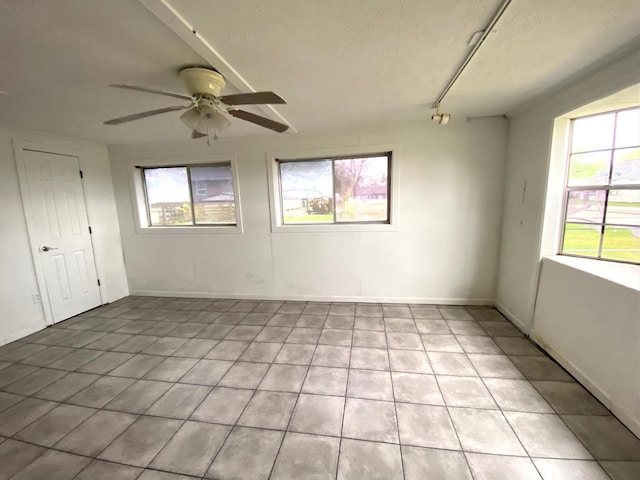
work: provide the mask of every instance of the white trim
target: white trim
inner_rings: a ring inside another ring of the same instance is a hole
[[[401,156],[400,147],[396,144],[371,145],[301,150],[271,151],[266,153],[267,174],[269,194],[269,203],[272,233],[324,233],[347,232],[397,232],[399,228],[399,183]],[[388,224],[346,224],[306,225],[284,225],[282,221],[280,190],[277,160],[295,160],[339,157],[364,155],[384,152],[391,152],[391,183],[389,187],[390,216]]]
[[[208,153],[210,154],[186,155],[175,155],[158,157],[130,159],[128,163],[130,191],[132,198],[132,206],[135,222],[136,234],[181,234],[185,235],[198,234],[239,234],[243,233],[241,198],[236,155],[232,153]],[[150,167],[168,165],[183,165],[214,164],[216,163],[230,163],[231,167],[236,215],[236,225],[230,226],[188,226],[184,227],[176,226],[148,226],[147,221],[147,208],[140,171],[136,166]]]
[[[0,337],[0,346],[10,343],[30,335],[46,328],[48,325],[45,324],[41,325],[35,325],[12,334],[5,337]]]
[[[132,290],[129,295],[135,296],[175,297],[196,298],[225,299],[266,300],[295,301],[369,303],[419,304],[438,305],[473,306],[493,306],[493,299],[475,298],[438,298],[416,297],[393,297],[312,295],[292,295],[252,294],[220,292],[163,291],[147,290]]]
[[[551,347],[534,331],[531,334],[530,339],[538,345],[575,378],[583,386],[591,393],[624,424],[636,435],[640,437],[640,422],[633,417],[633,414],[627,412],[621,406],[617,404],[600,388],[593,382],[587,374]]]

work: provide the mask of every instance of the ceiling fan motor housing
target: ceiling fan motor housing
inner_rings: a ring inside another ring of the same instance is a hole
[[[184,82],[187,89],[191,95],[202,94],[210,95],[216,97],[220,96],[221,91],[225,85],[225,81],[222,75],[212,70],[203,68],[185,68],[179,72],[179,76]]]

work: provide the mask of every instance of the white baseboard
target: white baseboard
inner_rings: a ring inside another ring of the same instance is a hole
[[[624,424],[637,436],[640,438],[640,419],[635,418],[619,405],[613,401],[609,395],[594,382],[590,378],[584,371],[560,354],[543,339],[537,335],[535,331],[532,331],[530,337],[531,340],[538,345],[566,370],[584,387],[592,394]]]
[[[443,305],[457,305],[490,306],[494,305],[494,299],[476,298],[438,298],[416,297],[376,297],[354,296],[308,295],[283,295],[228,293],[204,292],[165,291],[131,290],[130,295],[137,296],[175,297],[196,298],[217,298],[259,300],[304,301],[335,302],[389,303]]]
[[[495,308],[501,313],[512,323],[520,330],[526,335],[529,335],[530,331],[530,327],[523,321],[507,308],[503,305],[498,302],[494,302]]]
[[[4,337],[0,337],[0,346],[7,344],[25,337],[43,329],[49,326],[43,323],[42,325],[35,325],[28,328],[15,333]]]

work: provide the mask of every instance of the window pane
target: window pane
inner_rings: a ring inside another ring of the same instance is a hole
[[[568,186],[595,185],[608,185],[611,154],[610,150],[604,152],[598,152],[582,154],[577,154],[571,155],[569,169],[569,175]]]
[[[615,143],[617,148],[623,147],[640,146],[640,109],[635,109],[619,112],[618,115],[616,129],[616,139]]]
[[[190,166],[190,172],[196,224],[236,224],[235,201],[232,180],[231,165],[217,165],[215,166]]]
[[[336,216],[336,222],[361,222],[388,221],[388,156],[367,158],[335,160]]]
[[[606,224],[616,224],[640,226],[640,189],[636,190],[610,190],[607,208]]]
[[[640,185],[640,148],[628,148],[626,149],[616,150],[614,154],[613,173],[611,183],[614,184],[619,184]]]
[[[323,160],[319,161],[280,162],[280,172],[282,203],[282,215],[284,224],[304,224],[333,223],[333,195],[332,164],[331,160]]]
[[[567,254],[590,257],[598,257],[601,227],[598,224],[593,226],[567,223],[565,226],[564,239],[562,251]]]
[[[576,119],[573,125],[572,144],[571,153],[582,152],[611,148],[613,141],[613,131],[614,127],[615,113],[600,115]]]
[[[605,205],[606,191],[602,190],[575,190],[569,192],[567,207],[567,222],[582,222],[603,224]]]
[[[191,206],[186,167],[173,167],[171,168],[162,168],[144,169],[144,177],[151,225],[192,225]]]
[[[605,228],[602,251],[602,258],[616,260],[631,262],[640,263],[640,227],[634,228],[624,228],[607,226]]]

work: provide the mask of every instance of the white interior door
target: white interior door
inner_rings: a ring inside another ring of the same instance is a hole
[[[78,161],[76,156],[21,149],[20,155],[26,176],[28,201],[24,201],[27,218],[31,217],[30,236],[36,236],[32,240],[37,246],[46,288],[46,299],[43,291],[42,302],[49,302],[53,323],[58,322],[101,305],[100,293],[91,240]]]

